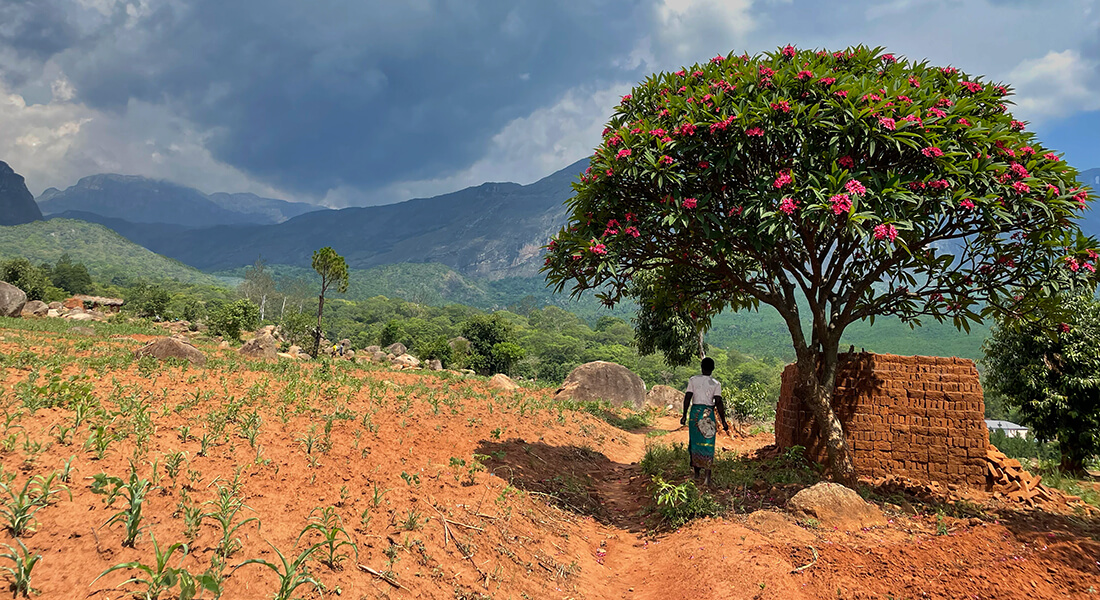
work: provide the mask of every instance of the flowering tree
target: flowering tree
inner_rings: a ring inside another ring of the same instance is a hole
[[[948,67],[931,67],[860,46],[838,52],[804,51],[790,47],[757,56],[717,56],[706,64],[651,76],[621,100],[587,171],[576,185],[569,224],[550,242],[544,272],[559,291],[570,283],[574,294],[594,288],[609,306],[627,296],[637,299],[650,344],[684,357],[691,342],[653,334],[664,323],[704,331],[718,312],[774,306],[788,327],[796,355],[800,395],[823,433],[834,478],[850,484],[856,476],[841,426],[831,406],[840,340],[846,325],[888,314],[917,326],[923,318],[951,321],[961,329],[994,314],[1024,315],[1071,279],[1093,277],[1097,265],[1093,239],[1083,238],[1072,219],[1092,198],[1076,181],[1076,171],[1038,141],[1005,110],[1010,90]]]

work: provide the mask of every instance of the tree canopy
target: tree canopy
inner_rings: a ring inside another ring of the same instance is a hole
[[[319,353],[323,324],[322,320],[326,293],[331,286],[335,285],[338,292],[343,293],[347,291],[349,283],[348,269],[345,259],[330,247],[324,247],[315,251],[312,258],[312,266],[321,278],[321,285],[319,297],[316,329],[314,335],[314,345],[311,353],[316,357]]]
[[[706,63],[652,76],[623,97],[570,201],[570,221],[549,244],[545,272],[559,290],[570,284],[575,294],[594,288],[609,306],[628,296],[638,300],[640,338],[667,352],[688,347],[684,334],[662,337],[662,323],[686,332],[705,330],[716,313],[772,305],[782,316],[795,346],[801,393],[825,437],[834,477],[851,483],[855,475],[840,425],[830,405],[841,335],[848,324],[889,314],[915,325],[928,317],[964,328],[993,314],[1025,316],[1071,280],[1094,276],[1097,264],[1094,240],[1082,236],[1073,221],[1092,198],[1077,180],[1077,172],[1008,112],[1010,89],[948,66],[938,67],[860,46],[836,52],[801,50],[788,46],[768,54],[718,56]]]
[[[1100,452],[1100,303],[1090,294],[1080,294],[1066,298],[1064,309],[1051,319],[1017,323],[1003,323],[994,328],[986,343],[987,385],[994,391],[1003,394],[1007,403],[1017,410],[1023,423],[1028,426],[1040,441],[1057,440],[1064,469],[1071,471],[1081,471],[1085,459]]]

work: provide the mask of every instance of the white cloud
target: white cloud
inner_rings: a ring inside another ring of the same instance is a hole
[[[1017,116],[1034,122],[1046,119],[1065,117],[1080,111],[1100,110],[1100,63],[1083,57],[1077,50],[1066,50],[1061,52],[1050,52],[1041,58],[1024,60],[1010,72],[1009,79],[1016,87],[1016,107],[1012,112]]]
[[[754,0],[657,0],[653,8],[653,22],[652,31],[640,40],[638,45],[628,57],[615,61],[623,68],[633,68],[643,64],[649,69],[664,69],[708,59],[717,52],[724,54],[737,47],[743,47],[746,36],[756,29],[758,23],[752,12]]]
[[[111,172],[167,179],[195,187],[203,191],[248,191],[274,197],[287,197],[276,189],[254,180],[244,173],[213,158],[207,147],[212,132],[199,131],[164,107],[133,101],[120,113],[101,112],[71,101],[74,89],[63,76],[52,83],[53,102],[30,104],[20,95],[0,84],[0,157],[25,177],[29,189],[36,195],[49,186],[63,188],[90,174]]]

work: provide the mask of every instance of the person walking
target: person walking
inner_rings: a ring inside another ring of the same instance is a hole
[[[689,445],[690,461],[695,480],[698,480],[702,471],[704,485],[710,485],[711,479],[717,429],[716,415],[728,436],[730,430],[725,415],[726,411],[724,401],[721,395],[722,386],[712,375],[715,367],[714,359],[707,357],[701,360],[701,375],[690,377],[685,394],[680,425],[689,425]]]

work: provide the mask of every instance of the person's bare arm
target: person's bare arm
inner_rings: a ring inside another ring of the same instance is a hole
[[[688,412],[693,394],[691,391],[685,393],[683,404],[682,419],[681,417],[680,424],[685,425],[687,420]]]
[[[723,397],[717,394],[714,398],[716,411],[719,419],[726,433],[729,434],[730,430],[729,426],[726,420],[726,409]]]

